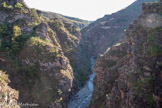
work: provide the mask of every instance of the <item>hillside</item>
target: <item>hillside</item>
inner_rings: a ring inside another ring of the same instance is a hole
[[[162,3],[144,3],[142,9],[142,13],[129,27],[126,33],[127,41],[124,43],[115,45],[97,58],[97,61],[95,66],[96,78],[94,82],[95,86],[95,90],[93,94],[93,98],[91,102],[90,108],[96,108],[100,107],[105,108],[161,108],[162,106],[162,84],[161,86],[162,78],[161,79],[162,71],[162,31]]]
[[[106,50],[107,48],[112,46],[118,42],[119,41],[124,41],[125,31],[128,27],[141,13],[141,7],[142,3],[151,1],[155,1],[153,0],[138,0],[126,8],[122,10],[117,12],[110,15],[106,15],[102,18],[101,18],[96,21],[95,21],[88,26],[84,28],[81,32],[82,34],[82,38],[81,43],[82,43],[86,53],[87,52],[88,52],[90,56],[94,56],[95,57],[99,54],[103,54]]]
[[[54,107],[59,108],[63,107],[66,108],[68,99],[70,95],[76,92],[79,88],[85,84],[87,78],[90,71],[90,66],[89,61],[82,54],[80,49],[79,44],[81,38],[80,29],[71,23],[66,22],[61,18],[47,19],[38,15],[37,10],[28,8],[23,0],[1,0],[0,3],[0,69],[6,72],[9,76],[10,81],[9,85],[16,90],[19,91],[19,97],[18,102],[27,103],[34,103],[39,105],[39,108],[52,108]]]
[[[102,18],[89,24],[90,22],[76,18],[70,17],[55,13],[42,11],[31,8],[28,7],[23,0],[0,0],[0,108],[26,108],[30,107],[45,108],[74,108],[78,107],[91,108],[162,108],[162,55],[162,0],[159,2],[149,2],[155,0],[138,0],[126,8],[110,15],[106,15]]]
[[[90,22],[86,20],[83,20],[76,18],[66,16],[56,13],[52,12],[48,12],[39,10],[37,10],[38,14],[41,16],[45,17],[49,19],[53,19],[57,18],[62,20],[63,22],[68,23],[69,23],[76,26],[77,27],[81,29],[85,27],[90,24]]]

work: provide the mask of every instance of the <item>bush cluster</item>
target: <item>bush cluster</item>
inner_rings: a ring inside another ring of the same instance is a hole
[[[2,10],[6,10],[13,9],[13,6],[11,5],[7,5],[6,2],[2,2],[0,5],[0,9]]]
[[[10,54],[15,55],[21,50],[27,40],[32,36],[31,34],[27,35],[22,35],[21,30],[21,28],[19,26],[10,24],[5,24],[5,23],[1,25],[0,26],[0,50],[7,52]]]

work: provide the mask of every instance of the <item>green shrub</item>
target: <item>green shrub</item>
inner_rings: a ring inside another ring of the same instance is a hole
[[[13,41],[12,39],[11,49],[11,53],[15,55],[18,53],[19,53],[26,43],[28,39],[29,39],[33,36],[30,34],[28,35],[23,35],[16,37]]]
[[[30,15],[32,19],[34,27],[35,26],[37,25],[41,22],[37,12],[35,9],[31,9]]]
[[[6,2],[2,2],[4,3],[1,3],[0,7],[5,8],[7,7]]]
[[[58,54],[58,52],[56,50],[55,52],[51,52],[51,55],[50,55],[52,59],[55,59]]]
[[[143,28],[143,25],[141,24],[138,25],[139,28]]]
[[[30,65],[26,67],[26,72],[29,77],[35,77],[36,75],[37,70],[38,71],[37,65],[35,64],[30,64]]]
[[[0,37],[0,52],[2,49],[2,41]]]
[[[142,92],[147,89],[148,94],[149,93],[153,91],[154,79],[152,76],[148,76],[150,77],[145,78],[142,80],[138,80],[136,83],[135,88],[138,92]]]
[[[147,43],[153,42],[157,41],[156,40],[155,36],[149,35],[147,38]]]
[[[61,20],[58,19],[54,19],[56,20],[53,20],[50,22],[54,28],[55,29],[59,31],[63,28],[63,24]]]
[[[13,9],[12,5],[7,5],[6,2],[4,2],[0,4],[1,11],[2,10],[4,10]]]
[[[158,46],[159,45],[154,45],[151,49],[151,54],[154,55],[161,55],[162,53],[162,47]]]
[[[147,49],[147,53],[148,57],[149,55],[154,56],[162,55],[162,47],[161,47],[158,45],[154,45],[150,47]]]
[[[155,108],[156,106],[156,104],[153,98],[153,95],[151,93],[149,96],[148,94],[148,99],[147,100],[149,103],[150,104],[154,106]]]
[[[13,26],[13,35],[12,40],[14,40],[14,39],[22,34],[21,32],[21,28],[18,26]]]
[[[18,61],[14,64],[16,64],[17,72],[17,74],[19,74],[27,76],[29,78],[34,78],[35,77],[37,72],[38,72],[38,65],[35,63],[30,64],[25,66],[22,66],[22,62]]]
[[[0,27],[0,35],[1,43],[0,47],[1,45],[1,49],[7,49],[5,48],[10,47],[11,43],[12,32],[13,31],[9,29],[11,28],[6,24],[1,24]]]
[[[77,32],[77,28],[74,26],[68,23],[64,23],[65,28],[71,33],[73,34]]]
[[[28,13],[28,10],[24,8],[23,4],[19,3],[18,2],[15,6],[15,10],[13,11],[24,13]]]
[[[20,3],[16,3],[15,7],[20,9],[21,8],[23,7],[23,4]]]
[[[29,86],[33,84],[34,84],[34,80],[37,76],[38,70],[39,72],[38,64],[36,63],[32,63],[27,65],[23,65],[21,61],[16,59],[17,60],[13,59],[14,63],[15,63],[15,67],[16,71],[15,75],[18,75],[23,76],[23,77],[24,81],[23,79],[24,84]]]
[[[161,28],[156,28],[154,31],[150,31],[150,34],[147,38],[147,42],[148,46],[146,54],[148,55],[146,56],[157,56],[162,54],[162,47],[158,42],[157,37],[155,33],[160,32]]]
[[[13,54],[15,54],[20,51],[21,47],[19,43],[20,42],[18,42],[14,40],[13,42],[12,40],[12,45],[11,49]]]
[[[84,86],[85,82],[86,84],[87,78],[87,74],[84,68],[85,67],[79,67],[78,71],[79,69],[79,73],[77,75],[76,73],[76,77],[75,75],[76,79],[77,79],[81,82],[79,82],[79,86]]]
[[[29,38],[33,36],[31,35],[23,35],[23,37],[21,31],[20,27],[19,27],[15,25],[15,26],[5,24],[1,24],[3,25],[0,25],[0,50],[8,51],[7,52],[11,55],[9,56],[14,55],[16,55],[21,49]]]
[[[0,36],[1,38],[4,34],[5,36],[6,31],[7,33],[8,28],[6,24],[2,24],[1,26],[0,24]]]
[[[12,9],[13,8],[12,5],[7,6],[8,9]]]

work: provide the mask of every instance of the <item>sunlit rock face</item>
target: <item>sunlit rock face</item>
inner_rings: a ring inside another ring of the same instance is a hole
[[[85,83],[91,70],[90,65],[90,60],[85,56],[83,51],[81,50],[80,43],[81,36],[80,29],[86,26],[89,22],[87,21],[58,14],[50,12],[43,12],[35,9],[31,9],[27,6],[23,0],[0,0],[0,69],[4,70],[8,74],[11,81],[10,86],[19,91],[19,97],[18,102],[27,103],[34,103],[39,105],[39,108],[66,108],[70,95],[73,94],[81,88]]]
[[[90,72],[87,65],[86,60],[80,58],[84,58],[80,52],[79,42],[81,37],[80,33],[80,29],[69,23],[62,21],[62,19],[47,19],[40,17],[36,10],[28,8],[23,1],[16,1],[2,0],[0,3],[4,3],[4,5],[0,7],[0,64],[0,68],[8,74],[11,81],[10,86],[20,92],[18,102],[29,103],[34,103],[39,105],[39,108],[51,107],[52,108],[62,108],[67,106],[67,102],[75,84],[76,89],[80,88],[80,86],[84,84],[88,76],[86,72]],[[75,76],[79,77],[74,80],[74,71],[75,69]],[[80,68],[85,69],[85,70],[80,71]],[[85,79],[81,78],[81,74]],[[61,27],[57,26],[61,24]],[[17,97],[14,98],[17,99]]]
[[[8,78],[8,77],[4,72],[0,70],[0,107],[3,108],[9,108],[15,107],[16,108],[20,108],[20,107],[17,102],[18,98],[18,91],[17,91],[13,89],[8,85],[10,81]],[[12,107],[11,106],[12,104]]]
[[[99,56],[96,63],[95,70],[96,74],[96,78],[94,83],[95,85],[95,89],[91,103],[90,108],[97,108],[99,107],[108,108],[161,108],[162,106],[162,91],[161,93],[162,88],[161,84],[162,78],[162,49],[162,25],[161,23],[162,17],[161,13],[162,3],[143,3],[142,13],[134,23],[130,25],[126,33],[127,41],[124,46],[124,43],[113,46],[112,48],[107,50],[104,54]]]

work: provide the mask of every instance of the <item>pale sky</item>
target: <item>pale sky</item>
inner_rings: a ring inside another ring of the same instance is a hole
[[[64,15],[78,18],[92,21],[102,17],[106,14],[110,14],[120,10],[126,7],[135,1],[137,0],[25,0],[26,3],[29,7],[38,9],[46,11],[49,11],[62,14]]]

